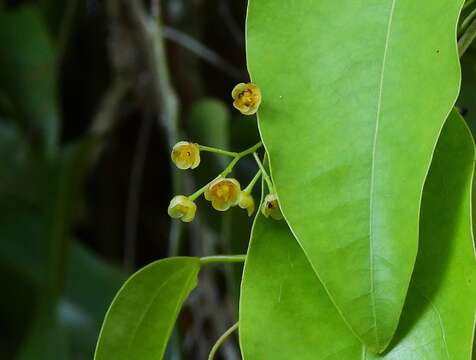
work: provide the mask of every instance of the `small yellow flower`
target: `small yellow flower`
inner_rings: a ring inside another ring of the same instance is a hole
[[[266,218],[270,217],[276,220],[280,220],[283,219],[283,216],[279,206],[278,199],[276,194],[272,193],[273,194],[268,194],[265,198],[263,203],[261,207],[261,211]]]
[[[240,195],[240,199],[238,204],[240,208],[247,210],[248,216],[252,216],[254,212],[255,208],[255,204],[254,200],[252,196],[249,192],[243,191],[242,191]]]
[[[195,203],[187,197],[182,195],[176,195],[171,201],[168,208],[168,212],[169,216],[175,219],[179,219],[184,222],[190,222],[194,219],[197,207]]]
[[[178,168],[183,170],[191,168],[192,169],[196,168],[200,163],[200,150],[198,144],[184,141],[180,141],[173,147],[171,155],[172,160]]]
[[[253,83],[240,83],[236,85],[232,91],[232,97],[234,101],[233,106],[240,111],[243,115],[252,115],[257,112],[261,102],[261,92],[259,88]]]
[[[226,211],[231,207],[237,205],[240,199],[241,189],[239,182],[235,179],[231,178],[219,178],[210,183],[204,194],[206,199],[212,202],[213,208],[219,211]]]

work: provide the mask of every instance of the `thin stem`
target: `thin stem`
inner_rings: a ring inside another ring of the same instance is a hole
[[[154,120],[151,114],[147,114],[141,123],[138,137],[131,171],[130,175],[125,225],[124,252],[124,268],[129,271],[134,270],[136,254],[137,232],[138,219],[140,207],[140,198],[145,164],[153,126]]]
[[[274,193],[274,187],[271,180],[264,167],[257,154],[255,153],[253,153],[253,155],[259,167],[262,172],[264,178],[267,184],[269,192],[272,193]]]
[[[463,7],[462,10],[464,10],[474,2],[476,0],[470,0],[466,1],[466,2]]]
[[[254,177],[248,185],[243,191],[249,193],[252,191],[256,183],[262,174],[262,170],[260,168]]]
[[[255,152],[258,149],[262,146],[262,142],[261,141],[256,144],[248,149],[245,150],[239,153],[238,156],[240,156],[240,158]]]
[[[262,146],[262,145],[261,141],[253,146],[237,154],[234,158],[222,172],[216,177],[211,181],[206,184],[201,188],[191,195],[190,194],[189,199],[193,201],[203,194],[211,183],[219,178],[224,177],[225,177],[231,172],[238,161],[242,158],[250,154],[255,152],[256,150]]]
[[[237,322],[224,333],[217,341],[211,350],[209,355],[208,360],[213,360],[215,356],[223,342],[227,340],[227,339],[234,331],[238,329],[239,325],[239,322]]]
[[[245,261],[246,259],[246,255],[220,255],[216,256],[209,256],[200,258],[200,264],[203,265],[221,263],[241,263]]]
[[[74,18],[78,8],[79,2],[78,0],[71,0],[66,2],[65,11],[62,18],[62,21],[58,38],[58,46],[57,44],[58,52],[58,60],[61,61],[64,56],[66,49],[68,41],[70,37],[73,26]]]
[[[458,46],[459,56],[461,58],[469,47],[473,41],[476,37],[476,20],[473,20],[461,37],[458,42]]]
[[[194,54],[205,61],[221,70],[226,74],[233,78],[240,79],[244,77],[243,71],[230,64],[216,53],[192,37],[180,31],[170,27],[164,26],[163,29],[163,34],[164,38],[171,40]]]
[[[239,154],[236,152],[232,152],[224,150],[217,148],[200,145],[199,144],[199,149],[202,151],[204,151],[218,154],[231,157],[235,157]]]
[[[472,10],[462,22],[458,32],[458,35],[461,35],[464,31],[470,24],[472,20],[476,17],[476,8]]]

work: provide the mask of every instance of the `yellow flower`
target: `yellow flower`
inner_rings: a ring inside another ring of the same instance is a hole
[[[198,144],[184,141],[180,141],[173,147],[171,155],[172,160],[178,168],[183,170],[191,168],[192,169],[196,168],[200,163],[200,150]]]
[[[273,194],[268,194],[265,198],[263,203],[261,207],[261,211],[266,218],[270,217],[276,220],[280,220],[283,219],[283,216],[279,206],[278,199],[276,194],[272,193]]]
[[[175,219],[179,219],[184,222],[190,222],[194,219],[197,207],[195,203],[187,197],[182,195],[176,195],[171,201],[168,208],[168,212],[169,216]]]
[[[243,115],[251,115],[257,112],[261,102],[261,91],[255,84],[251,83],[240,83],[236,85],[232,91],[232,97],[234,101],[233,106],[240,111]]]
[[[237,205],[240,199],[241,188],[239,183],[236,179],[230,178],[219,178],[210,183],[204,194],[206,199],[212,202],[212,207],[219,211],[226,211],[231,207]]]
[[[254,212],[255,208],[255,204],[254,200],[252,196],[249,192],[243,191],[242,191],[240,195],[240,199],[238,204],[240,208],[247,210],[248,216],[251,216]]]

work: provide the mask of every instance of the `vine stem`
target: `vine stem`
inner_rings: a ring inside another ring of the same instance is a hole
[[[227,330],[226,330],[224,334],[220,337],[212,348],[209,355],[208,360],[213,360],[216,354],[223,342],[227,340],[227,339],[234,331],[238,329],[239,325],[239,322],[236,322],[236,323]]]
[[[464,10],[474,2],[474,0],[470,0],[466,1],[466,2],[463,7],[463,11]]]
[[[476,20],[473,20],[461,37],[458,41],[458,47],[459,57],[461,58],[469,47],[476,37]]]
[[[264,167],[261,161],[256,153],[253,153],[253,155],[258,165],[267,184],[269,192],[272,193],[274,193],[274,187],[271,180]]]
[[[461,35],[471,22],[476,16],[476,8],[472,10],[462,22],[460,28],[458,35]]]
[[[221,155],[232,157],[234,157],[238,156],[238,153],[236,152],[232,152],[224,150],[218,148],[210,147],[202,145],[198,145],[200,150],[214,153]]]
[[[245,261],[246,259],[246,255],[218,255],[216,256],[208,256],[200,258],[200,264],[203,265],[211,264],[228,263],[241,263]]]
[[[256,183],[262,174],[262,170],[260,168],[254,177],[248,185],[243,191],[249,193],[252,191]]]
[[[198,198],[202,194],[203,194],[210,184],[212,182],[219,178],[228,176],[227,175],[231,172],[238,161],[242,158],[250,154],[255,152],[256,150],[262,146],[262,142],[258,142],[258,143],[251,147],[243,151],[236,154],[233,159],[223,171],[216,177],[194,193],[188,197],[193,201]]]
[[[67,44],[70,37],[73,26],[74,18],[76,13],[78,9],[79,1],[77,0],[72,0],[65,2],[65,10],[63,15],[57,42],[58,43],[57,48],[58,49],[57,54],[58,62],[62,61],[68,44]]]

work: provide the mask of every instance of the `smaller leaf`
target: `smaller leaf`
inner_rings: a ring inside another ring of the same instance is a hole
[[[130,359],[155,360],[163,358],[168,340],[181,307],[186,298],[196,285],[200,263],[198,258],[177,257],[161,260],[153,263],[135,273],[121,288],[112,303],[105,318],[101,331],[96,349],[95,360],[126,360]]]

